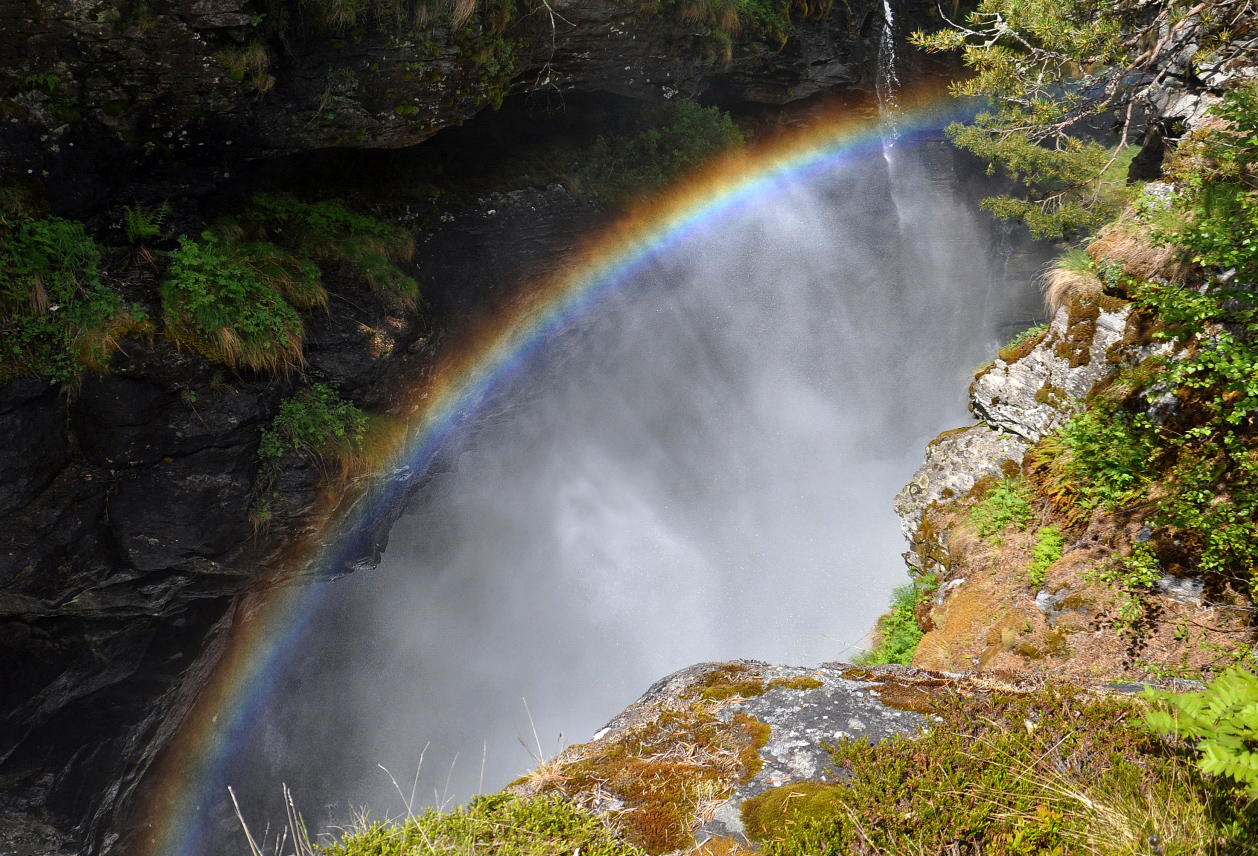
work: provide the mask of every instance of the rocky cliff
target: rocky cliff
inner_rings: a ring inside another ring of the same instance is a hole
[[[320,518],[356,492],[352,483],[330,491],[328,473],[313,460],[290,452],[280,464],[264,526],[256,512],[260,438],[283,400],[313,381],[330,383],[361,408],[392,416],[398,389],[424,373],[445,332],[488,298],[559,262],[578,237],[605,216],[563,190],[524,179],[494,195],[388,209],[413,230],[419,250],[404,267],[420,279],[423,300],[410,308],[384,298],[348,267],[323,265],[329,308],[305,314],[305,376],[274,376],[219,367],[157,335],[124,340],[105,368],[64,385],[28,375],[0,386],[0,534],[0,788],[11,833],[94,853],[114,847],[135,789],[213,657],[239,595],[270,573]],[[157,317],[160,267],[145,248],[121,248],[122,204],[171,202],[167,234],[196,234],[234,201],[277,176],[297,185],[321,168],[344,184],[388,173],[397,185],[396,161],[300,159],[315,149],[394,149],[413,145],[509,102],[503,120],[458,130],[467,136],[528,134],[536,117],[581,111],[592,97],[617,108],[613,96],[660,102],[690,95],[763,117],[824,92],[869,97],[885,22],[882,3],[854,2],[812,7],[771,5],[739,24],[669,4],[565,3],[467,5],[454,9],[368,4],[346,18],[329,3],[244,0],[118,4],[55,0],[0,5],[0,173],[63,215],[78,218],[110,249],[109,273],[128,301]],[[388,515],[335,574],[373,563],[388,535]],[[893,3],[901,31],[929,20],[933,3]],[[918,57],[907,58],[906,78],[930,71]]]

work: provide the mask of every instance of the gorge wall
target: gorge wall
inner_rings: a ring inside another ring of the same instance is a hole
[[[134,793],[195,694],[248,588],[283,567],[301,573],[292,546],[355,491],[328,492],[323,471],[292,453],[281,462],[268,526],[251,524],[261,433],[285,397],[306,380],[330,381],[358,405],[394,416],[398,383],[424,373],[446,330],[484,299],[560,262],[582,232],[605,216],[557,187],[525,187],[494,197],[488,205],[432,204],[415,220],[419,249],[407,267],[421,281],[426,302],[412,310],[383,299],[346,268],[324,270],[332,296],[329,311],[306,317],[306,378],[273,377],[221,369],[157,336],[127,338],[103,371],[66,387],[28,376],[0,387],[0,527],[5,547],[0,552],[0,822],[33,848],[126,852]],[[780,107],[804,110],[821,93],[869,98],[884,22],[881,3],[853,2],[748,23],[734,34],[674,7],[577,2],[515,10],[483,4],[455,27],[448,17],[384,22],[382,8],[338,23],[316,4],[223,2],[107,4],[69,1],[3,5],[0,18],[0,174],[46,200],[52,213],[81,219],[104,243],[119,243],[122,204],[172,202],[172,229],[195,235],[224,205],[272,167],[302,180],[301,153],[327,148],[398,148],[420,142],[512,97],[530,102],[517,116],[539,116],[593,92],[656,101],[692,96],[773,120]],[[152,258],[135,251],[115,271],[128,298],[156,313],[159,275]],[[362,549],[334,574],[372,564],[387,536],[391,518],[361,537]],[[930,23],[932,3],[895,3],[903,30]],[[910,56],[905,78],[938,71]]]

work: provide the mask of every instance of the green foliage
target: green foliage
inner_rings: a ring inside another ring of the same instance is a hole
[[[205,231],[199,240],[181,237],[179,249],[170,254],[172,262],[161,289],[167,336],[180,345],[195,350],[211,361],[256,370],[289,371],[302,362],[302,344],[304,333],[299,316],[274,283],[261,274],[248,252]]]
[[[409,260],[414,250],[412,238],[406,230],[351,211],[337,201],[305,203],[288,196],[274,195],[256,195],[238,216],[238,224],[247,237],[280,246],[300,259],[345,263],[367,279],[373,289],[412,306],[418,297],[418,284],[398,268],[393,260]]]
[[[1114,150],[1077,137],[1078,122],[1111,114],[1120,118],[1120,145],[1134,142],[1131,106],[1170,61],[1169,53],[1191,43],[1207,50],[1228,43],[1244,10],[1239,0],[1208,0],[1196,7],[1185,0],[1152,0],[1136,3],[1125,0],[981,0],[964,21],[934,33],[915,33],[912,42],[928,51],[959,51],[972,75],[952,86],[953,94],[986,96],[992,106],[969,126],[955,125],[948,130],[952,140],[1019,178],[1028,190],[1025,198],[995,197],[983,203],[998,216],[1025,222],[1036,236],[1056,237],[1089,232],[1113,216],[1131,197],[1123,182],[1136,149],[1128,144]]]
[[[1111,510],[1140,495],[1157,471],[1157,440],[1154,428],[1144,413],[1129,413],[1110,399],[1101,398],[1094,401],[1088,409],[1074,416],[1060,428],[1054,441],[1045,444],[1044,449],[1058,451],[1053,463],[1059,481],[1070,484],[1070,502],[1079,514],[1090,512],[1098,506]]]
[[[989,537],[1010,526],[1022,530],[1033,519],[1034,513],[1029,500],[1029,493],[1018,477],[1002,479],[971,510],[971,519],[980,537]]]
[[[1037,589],[1043,585],[1047,569],[1061,557],[1064,544],[1063,534],[1055,527],[1049,526],[1040,528],[1037,532],[1037,540],[1032,549],[1032,562],[1028,569],[1028,580]]]
[[[1076,689],[1050,687],[1030,695],[939,694],[923,711],[937,718],[921,736],[881,741],[844,740],[832,748],[833,765],[846,776],[843,784],[787,783],[743,804],[744,826],[767,856],[848,856],[852,853],[987,853],[991,854],[1142,853],[1150,835],[1159,836],[1163,854],[1235,853],[1256,832],[1257,818],[1247,797],[1200,775],[1192,761],[1142,727],[1138,708],[1125,698],[1086,696]]]
[[[134,208],[130,206],[124,206],[123,223],[128,242],[134,245],[139,245],[151,240],[162,236],[163,226],[171,212],[168,202],[152,208],[137,204]]]
[[[114,290],[103,282],[100,275],[101,252],[79,223],[55,217],[36,219],[12,204],[0,209],[0,383],[26,374],[43,375],[63,383],[77,376],[84,366],[101,368],[116,340],[147,320],[138,309],[128,311]]]
[[[727,149],[743,145],[745,139],[727,114],[714,107],[705,108],[692,101],[677,100],[660,106],[646,120],[648,126],[632,135],[608,137],[600,136],[587,154],[571,182],[578,193],[592,199],[623,201],[634,195],[658,190],[687,171]]]
[[[891,610],[879,619],[876,630],[877,646],[874,650],[860,654],[852,661],[858,665],[880,665],[894,663],[909,665],[918,644],[924,635],[915,618],[915,609],[919,602],[929,599],[938,587],[937,577],[930,575],[893,589]]]
[[[1144,693],[1146,698],[1163,702],[1167,709],[1152,711],[1146,714],[1146,722],[1154,730],[1193,741],[1201,756],[1198,762],[1201,771],[1209,775],[1227,777],[1244,787],[1251,797],[1258,797],[1258,676],[1241,668],[1230,668],[1218,676],[1201,691],[1178,694],[1148,689]]]
[[[332,460],[357,450],[363,441],[367,426],[367,415],[354,404],[344,399],[335,388],[327,384],[316,384],[283,401],[277,414],[263,432],[258,454],[264,470],[274,470],[285,453],[292,452],[314,459]]]
[[[414,854],[462,854],[491,853],[495,856],[598,856],[640,856],[641,850],[620,840],[595,816],[562,799],[548,796],[518,798],[502,794],[475,797],[464,807],[447,812],[430,809],[406,820],[395,822],[371,822],[347,833],[323,852],[330,856],[410,856]]]

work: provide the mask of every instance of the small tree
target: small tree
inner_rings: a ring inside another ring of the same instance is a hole
[[[913,43],[930,52],[959,50],[973,76],[952,86],[954,96],[986,96],[991,106],[969,125],[953,124],[947,131],[954,143],[1013,173],[1026,187],[1025,197],[1001,196],[983,201],[999,217],[1025,222],[1038,237],[1062,236],[1090,231],[1111,217],[1127,198],[1121,190],[1137,136],[1134,124],[1151,105],[1151,94],[1172,76],[1190,77],[1194,62],[1205,53],[1227,54],[1237,37],[1251,28],[1256,12],[1247,0],[981,0],[963,23],[951,20],[939,7],[946,26],[937,32],[913,34]],[[1113,149],[1083,138],[1082,123],[1111,116],[1119,145]]]

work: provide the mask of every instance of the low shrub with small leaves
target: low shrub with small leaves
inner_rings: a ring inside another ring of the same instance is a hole
[[[852,661],[858,665],[910,664],[918,644],[924,635],[916,620],[915,609],[920,601],[929,599],[937,587],[937,580],[932,574],[892,590],[892,608],[878,620],[875,632],[877,644],[873,650],[859,655]]]
[[[1010,526],[1020,529],[1025,528],[1033,518],[1033,510],[1028,499],[1028,492],[1019,478],[1005,478],[994,486],[971,510],[971,520],[978,534],[983,537],[990,537]]]
[[[743,804],[743,821],[748,833],[768,856],[847,856],[866,853],[1112,854],[1216,854],[1248,852],[1258,826],[1252,798],[1226,781],[1202,776],[1192,757],[1142,727],[1142,704],[1125,698],[1089,696],[1074,688],[1051,686],[1033,694],[939,694],[922,710],[935,718],[920,737],[896,737],[873,745],[861,739],[839,741],[832,750],[832,763],[845,782],[785,784]]]

